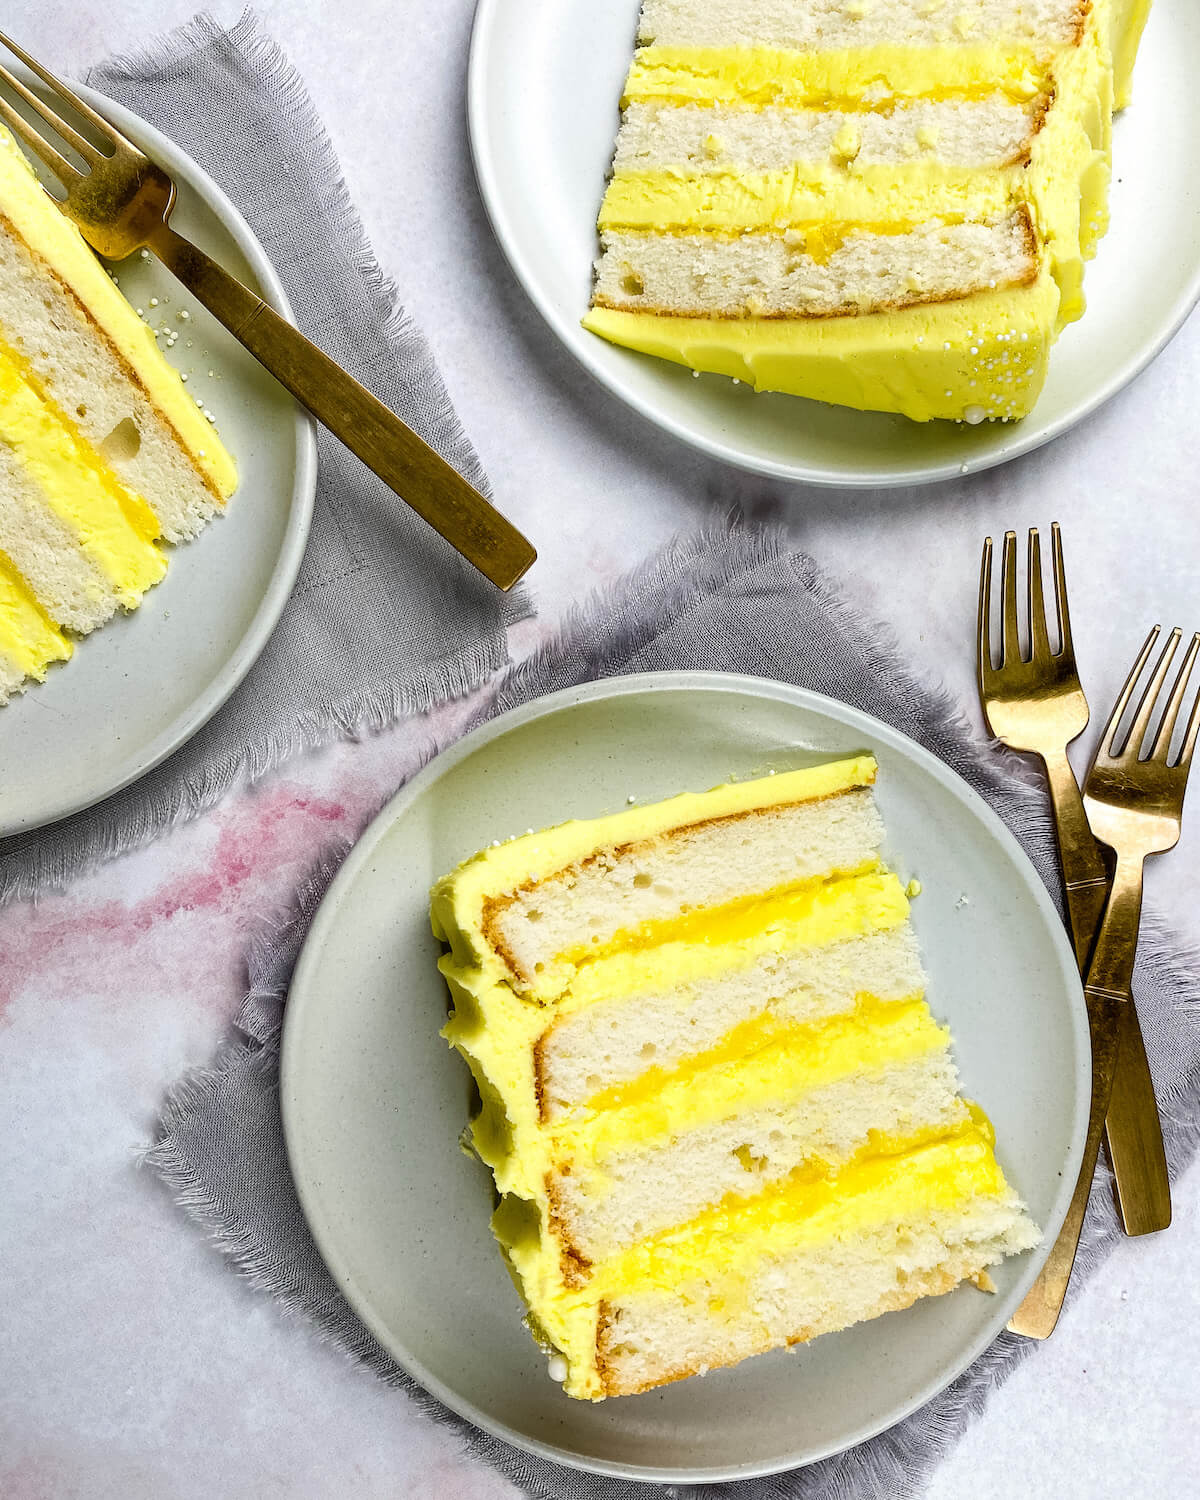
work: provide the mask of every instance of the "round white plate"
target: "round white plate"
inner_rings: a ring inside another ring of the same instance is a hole
[[[679,438],[728,462],[782,479],[837,486],[898,486],[944,479],[995,465],[1046,443],[1094,410],[1138,374],[1177,330],[1200,293],[1200,97],[1193,84],[1200,67],[1200,11],[1191,0],[1155,0],[1135,74],[1134,101],[1115,128],[1112,226],[1087,274],[1088,314],[1064,332],[1052,356],[1049,379],[1034,412],[1021,423],[961,427],[945,421],[918,425],[895,415],[864,413],[751,389],[611,345],[581,328],[597,246],[595,225],[618,126],[618,102],[632,54],[639,0],[604,0],[598,4],[530,5],[527,0],[478,0],[471,48],[468,103],[470,134],[479,185],[497,237],[519,280],[566,347],[610,390]]]
[[[226,510],[194,542],[170,549],[169,572],[134,614],[118,617],[79,644],[73,659],[0,710],[0,837],[38,827],[98,802],[143,775],[191,737],[226,700],[257,658],[283,610],[302,560],[312,510],[316,471],[315,441],[310,419],[237,341],[190,296],[158,262],[135,256],[115,267],[121,289],[136,307],[146,308],[181,334],[165,358],[189,375],[189,388],[215,413],[220,435],[237,462],[240,483]],[[131,112],[81,86],[79,91],[175,178],[179,200],[171,222],[286,317],[291,316],[285,293],[262,247],[226,195],[178,146]]]
[[[551,695],[485,725],[439,757],[382,810],[341,869],[313,924],[291,986],[283,1040],[281,1102],[292,1173],[316,1243],[345,1295],[387,1350],[449,1407],[510,1442],[568,1464],[656,1481],[702,1481],[762,1474],[809,1462],[890,1426],[946,1385],[994,1339],[1034,1278],[1040,1255],[1015,1257],[996,1270],[997,1296],[967,1287],[844,1332],[650,1393],[592,1404],[564,1397],[522,1324],[523,1308],[490,1233],[491,1175],[458,1148],[473,1096],[467,1068],[437,1035],[448,1008],[427,912],[432,881],[489,841],[574,816],[592,816],[642,801],[869,749],[879,758],[878,800],[888,828],[890,863],[925,884],[913,912],[930,979],[929,1004],[951,1027],[964,1087],[994,1119],[1001,1163],[1052,1243],[1078,1171],[1091,1080],[1086,1020],[1071,948],[1040,880],[1003,824],[942,763],[890,728],[850,708],[790,686],[726,674],[678,673],[613,679]]]

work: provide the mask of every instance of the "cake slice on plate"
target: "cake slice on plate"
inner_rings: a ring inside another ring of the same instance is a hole
[[[1025,416],[1042,389],[1050,347],[1064,325],[1083,314],[1082,268],[1106,228],[1112,103],[1123,103],[1149,0],[740,0],[644,0],[611,178],[599,215],[601,246],[587,327],[615,343],[770,389],[860,408],[976,422]]]
[[[931,1016],[905,889],[879,857],[883,830],[873,795],[875,761],[862,757],[721,788],[513,839],[483,851],[437,884],[432,897],[433,930],[450,945],[441,965],[454,1001],[445,1035],[471,1065],[482,1103],[470,1130],[473,1149],[492,1170],[500,1199],[492,1226],[529,1308],[529,1328],[552,1355],[569,1396],[595,1399],[638,1392],[852,1324],[972,1280],[986,1286],[986,1268],[1040,1237],[996,1162],[988,1120],[960,1095],[946,1029]]]
[[[0,126],[0,703],[73,653],[73,639],[102,625],[119,609],[132,610],[166,571],[167,558],[158,541],[181,542],[196,535],[225,502],[237,484],[233,460],[160,351],[150,327],[137,316],[79,233],[44,191],[11,135]]]

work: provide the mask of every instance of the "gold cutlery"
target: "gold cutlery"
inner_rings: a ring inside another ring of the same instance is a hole
[[[85,164],[81,170],[7,101],[0,97],[0,113],[16,135],[41,158],[67,191],[59,206],[72,218],[94,250],[108,259],[120,259],[147,247],[291,393],[490,581],[507,591],[537,558],[533,546],[472,485],[374,396],[250,290],[169,226],[176,190],[170,176],[60,80],[0,32],[2,42],[104,140],[104,150],[73,127],[7,69],[0,66],[0,77]]]
[[[1092,1043],[1093,1069],[1090,1115],[1081,1171],[1064,1225],[1038,1278],[1008,1327],[1036,1339],[1048,1337],[1058,1321],[1075,1259],[1099,1149],[1102,1125],[1119,1072],[1118,1053],[1129,1033],[1122,1019],[1133,1006],[1131,990],[1141,906],[1144,859],[1173,848],[1178,840],[1188,774],[1200,724],[1200,697],[1194,702],[1178,750],[1172,755],[1174,733],[1200,645],[1200,634],[1194,636],[1152,734],[1151,727],[1181,633],[1173,630],[1143,693],[1127,732],[1123,725],[1129,702],[1161,632],[1154,626],[1117,701],[1086,778],[1083,803],[1097,837],[1115,851],[1116,861],[1109,895],[1087,975],[1085,993]]]
[[[1038,755],[1044,764],[1052,802],[1070,925],[1080,972],[1086,974],[1094,938],[1108,892],[1108,874],[1065,751],[1088,724],[1089,709],[1077,674],[1069,614],[1060,528],[1052,525],[1052,556],[1059,651],[1051,650],[1043,591],[1040,538],[1036,528],[1029,530],[1027,580],[1030,659],[1020,655],[1015,532],[1006,532],[1003,548],[1001,662],[993,666],[990,633],[992,540],[985,540],[981,570],[978,635],[978,680],[985,719],[994,736],[1013,749]],[[1134,1235],[1165,1229],[1171,1218],[1169,1184],[1154,1089],[1135,1008],[1123,1007],[1117,1080],[1109,1106],[1106,1130],[1117,1186],[1117,1197],[1126,1233]]]

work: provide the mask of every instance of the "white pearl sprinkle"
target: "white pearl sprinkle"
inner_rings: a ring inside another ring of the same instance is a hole
[[[969,405],[964,412],[964,417],[967,423],[973,425],[977,425],[985,419],[986,415],[985,409],[979,405]]]
[[[186,383],[189,377],[187,372],[182,372],[180,376],[181,381]]]
[[[181,309],[177,314],[177,316],[180,320],[185,321],[189,320],[190,316],[189,312],[185,309]]]
[[[554,1381],[560,1384],[566,1380],[568,1373],[568,1365],[566,1359],[559,1354],[550,1359],[547,1366],[549,1377]]]
[[[158,297],[153,297],[149,299],[149,305],[152,307],[158,307]]]

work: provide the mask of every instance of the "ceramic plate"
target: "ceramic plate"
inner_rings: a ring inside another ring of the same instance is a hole
[[[610,345],[579,327],[590,296],[596,220],[618,124],[617,103],[632,54],[639,0],[604,0],[597,4],[530,5],[527,0],[478,0],[470,61],[469,124],[478,181],[496,234],[519,280],[566,347],[609,389],[676,436],[724,460],[777,478],[836,486],[897,486],[942,479],[996,465],[1049,441],[1098,407],[1136,375],[1176,331],[1200,294],[1200,98],[1193,81],[1200,68],[1200,11],[1191,0],[1155,0],[1135,75],[1135,101],[1115,125],[1112,226],[1087,274],[1088,316],[1065,331],[1052,356],[1049,379],[1035,411],[1020,424],[962,427],[946,422],[915,424],[895,415],[861,413],[741,386]]]
[[[79,645],[73,660],[0,710],[0,837],[45,824],[95,803],[140,777],[180,746],[219,708],[256,660],[283,609],[302,559],[312,509],[316,460],[312,425],[294,401],[220,325],[157,263],[135,256],[116,268],[121,289],[135,304],[181,332],[167,359],[189,375],[189,388],[215,413],[222,438],[238,463],[240,483],[226,511],[194,542],[172,549],[169,572],[134,614],[118,617]],[[288,318],[291,312],[279,279],[245,221],[212,180],[169,139],[113,102],[81,87],[80,92],[174,176],[180,196],[171,222]]]
[[[446,1405],[506,1440],[568,1464],[650,1480],[695,1482],[767,1473],[810,1462],[889,1426],[944,1387],[994,1339],[1034,1278],[1041,1257],[1024,1254],[995,1270],[996,1296],[967,1287],[814,1343],[641,1395],[592,1404],[564,1397],[521,1323],[523,1309],[490,1233],[491,1175],[458,1148],[472,1100],[467,1068],[437,1035],[448,1007],[426,909],[432,881],[489,841],[574,816],[593,816],[675,793],[870,749],[879,759],[878,797],[890,840],[886,853],[901,875],[924,882],[913,916],[929,972],[931,1009],[951,1025],[964,1087],[993,1117],[1002,1164],[1051,1242],[1064,1216],[1080,1158],[1090,1082],[1086,1018],[1071,949],[1039,878],[1000,821],[943,764],[890,728],[842,705],[789,686],[722,674],[683,673],[615,679],[552,695],[488,724],[439,757],[383,810],[347,860],[318,912],[293,980],[284,1027],[281,1098],[291,1169],[315,1240],[345,1295],[385,1347]]]

